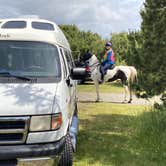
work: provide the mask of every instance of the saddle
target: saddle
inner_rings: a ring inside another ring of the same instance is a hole
[[[109,70],[113,70],[115,67],[115,65],[111,65],[113,66],[109,66],[111,67],[107,69]],[[102,65],[101,67],[100,65],[100,71],[102,74],[101,69]]]
[[[110,70],[114,69],[115,67],[114,63],[109,69]]]

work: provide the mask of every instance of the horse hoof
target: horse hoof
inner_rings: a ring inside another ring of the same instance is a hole
[[[98,99],[94,102],[100,102],[100,100]]]
[[[100,99],[98,99],[94,102],[101,102],[103,100]]]

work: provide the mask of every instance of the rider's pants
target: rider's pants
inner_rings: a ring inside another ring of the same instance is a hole
[[[103,81],[104,76],[109,68],[112,68],[110,67],[114,64],[105,63],[107,64],[102,65],[100,69],[101,73],[101,78]]]

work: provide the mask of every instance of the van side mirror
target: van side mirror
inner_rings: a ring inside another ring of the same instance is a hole
[[[72,69],[71,72],[71,78],[74,80],[80,80],[86,77],[88,74],[86,70],[86,68],[76,67]]]

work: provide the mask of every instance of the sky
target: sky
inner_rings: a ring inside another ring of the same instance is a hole
[[[141,23],[141,17],[139,12],[143,5],[144,0],[0,0],[0,19],[5,18],[12,18],[19,17],[25,15],[37,15],[41,18],[56,22],[58,24],[74,24],[78,26],[82,30],[87,31],[89,30],[100,35],[104,38],[109,38],[112,32],[122,32],[132,30],[139,30]]]

